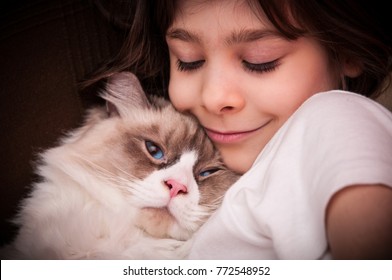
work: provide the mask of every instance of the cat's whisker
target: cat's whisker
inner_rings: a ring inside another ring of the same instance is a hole
[[[121,172],[126,176],[128,177],[126,178],[135,179],[133,180],[138,179],[135,176],[128,172],[124,170],[115,163],[113,165],[117,170]]]
[[[98,164],[94,162],[87,158],[78,155],[78,158],[84,162],[84,163],[93,168],[96,173],[97,171],[97,175],[100,175],[100,178],[107,180],[108,180],[114,183],[118,183],[123,184],[128,182],[128,180],[115,174],[109,170]]]
[[[145,183],[141,182],[134,176],[133,176],[116,164],[112,164],[112,167],[121,174],[119,175],[96,163],[85,157],[79,156],[79,158],[86,164],[94,169],[99,178],[109,181],[116,185],[121,185],[127,187],[120,190],[126,195],[130,194],[133,196],[153,201],[156,199],[154,194],[148,195],[150,194],[144,190],[150,189]],[[189,225],[188,231],[194,232],[211,214],[212,212],[216,210],[222,201],[222,197],[218,197],[203,206],[188,204],[184,205],[184,213],[189,213],[183,217],[184,221],[180,222],[185,225]]]

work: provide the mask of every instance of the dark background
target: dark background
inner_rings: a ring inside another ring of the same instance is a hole
[[[87,90],[80,90],[79,83],[102,63],[117,54],[126,34],[126,30],[119,27],[108,18],[107,12],[122,16],[120,6],[116,1],[60,0],[31,0],[27,1],[13,0],[2,0],[0,6],[0,154],[0,245],[10,241],[17,230],[9,221],[14,214],[21,198],[25,196],[31,184],[38,179],[33,173],[33,162],[36,158],[37,153],[55,144],[56,140],[68,130],[79,125],[85,109],[99,102],[94,88]]]

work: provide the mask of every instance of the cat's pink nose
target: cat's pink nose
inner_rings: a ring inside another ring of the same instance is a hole
[[[170,197],[172,198],[176,196],[180,193],[187,193],[187,187],[184,185],[180,183],[175,180],[171,179],[170,179],[166,181],[165,180],[165,184],[169,187],[170,193]]]

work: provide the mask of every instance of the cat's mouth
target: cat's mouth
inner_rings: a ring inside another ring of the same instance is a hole
[[[172,215],[167,207],[157,208],[147,207],[140,210],[139,216],[137,222],[137,226],[148,234],[153,237],[160,238],[174,238],[169,233],[171,228],[176,221],[175,217]]]

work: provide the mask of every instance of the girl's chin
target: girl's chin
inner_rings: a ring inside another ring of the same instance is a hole
[[[258,153],[257,152],[250,154],[245,152],[241,149],[236,150],[223,148],[219,148],[219,144],[218,146],[218,150],[219,149],[224,161],[224,162],[228,168],[240,174],[243,174],[249,170],[253,164],[254,161],[258,155]]]

